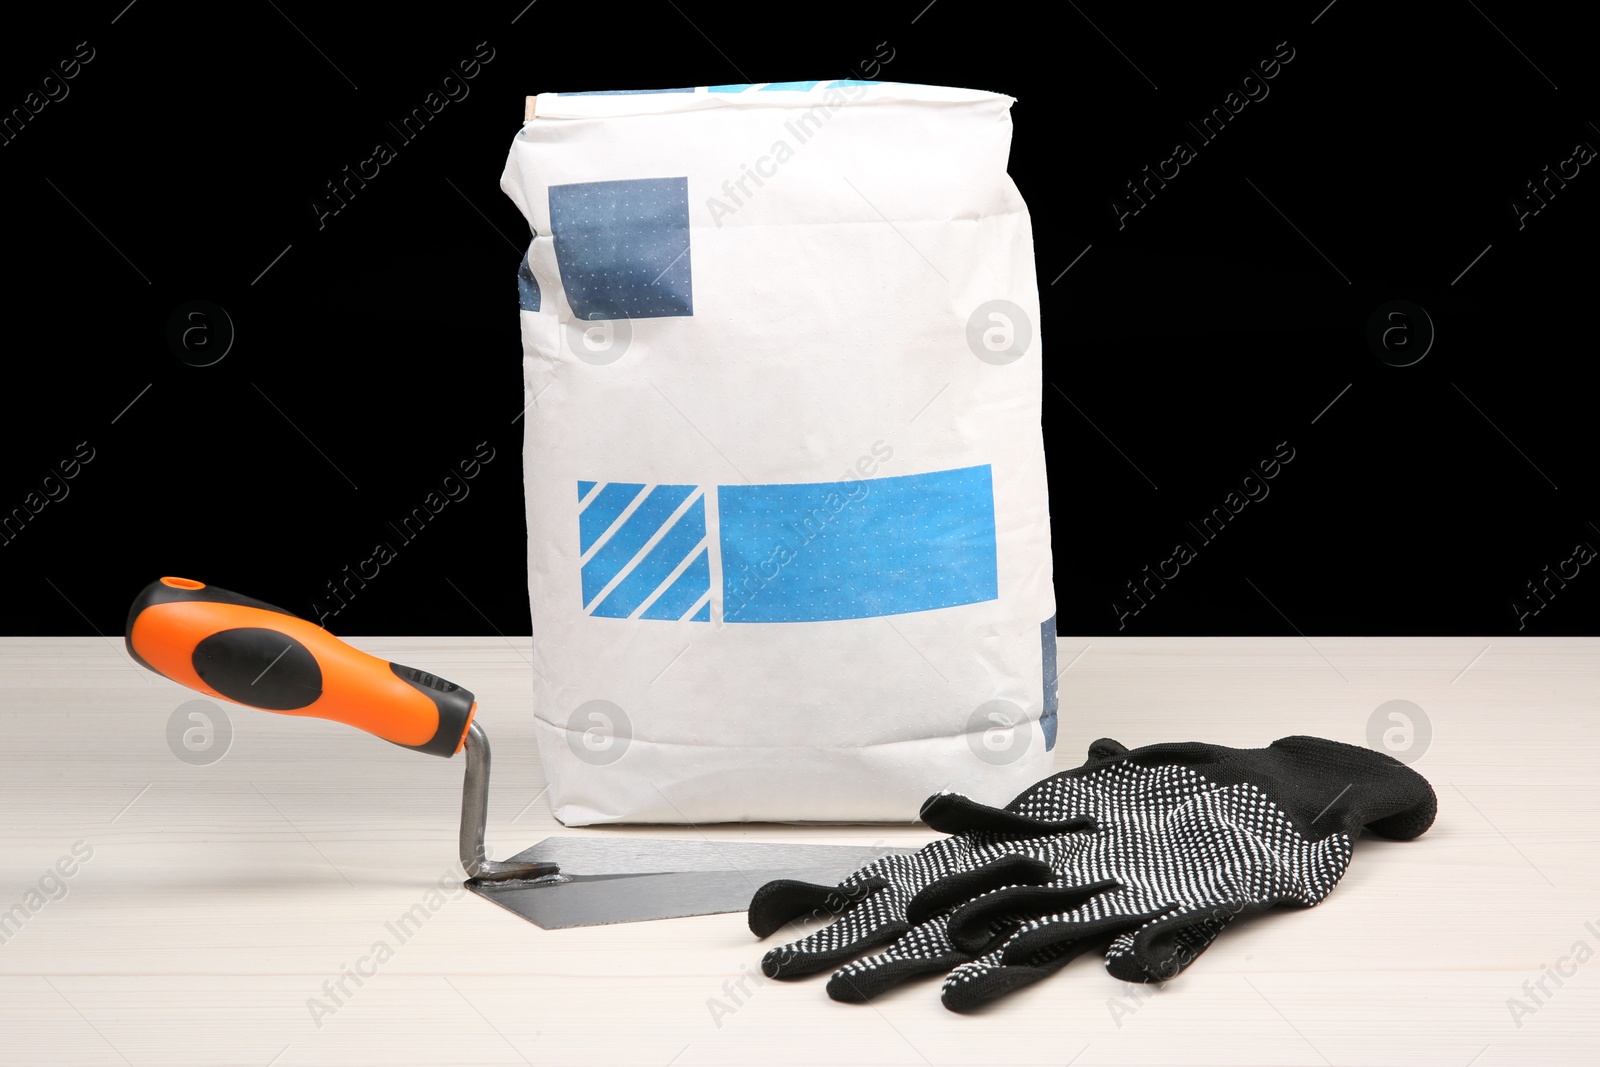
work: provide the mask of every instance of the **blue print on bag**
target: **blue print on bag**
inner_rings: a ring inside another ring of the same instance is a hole
[[[810,622],[889,616],[998,599],[998,571],[991,468],[987,465],[922,474],[838,482],[715,486],[580,481],[578,525],[583,608],[592,617],[710,622],[712,547],[721,566],[721,621],[728,623]],[[708,528],[705,491],[716,491],[719,529]],[[1046,685],[1047,747],[1054,742],[1054,695]],[[1045,671],[1053,679],[1053,619]]]
[[[591,614],[604,617],[627,618],[643,605],[688,561],[705,554],[705,530],[704,498],[701,494],[675,522],[664,520],[657,528],[665,531],[654,544],[646,548],[625,575],[591,608]],[[708,592],[708,582],[700,592]]]
[[[585,320],[688,316],[693,314],[689,215],[686,176],[575,183],[549,187],[549,204],[555,254],[563,287],[575,317]]]
[[[599,538],[621,515],[644,488],[643,483],[608,483],[580,510],[580,551],[586,554]],[[580,483],[580,504],[590,491],[581,488],[586,485],[593,487],[594,482]]]
[[[658,485],[647,490],[643,483],[609,483],[596,490],[593,482],[581,483],[579,516],[582,600],[587,614],[612,618],[630,618],[643,609],[641,617],[653,619],[679,619],[710,597],[709,566],[706,542],[705,495],[694,485]]]
[[[528,256],[526,252],[518,268],[519,303],[521,310],[537,312],[541,309],[541,292],[536,279],[532,272]]]
[[[702,549],[682,572],[641,615],[641,618],[655,620],[680,620],[698,604],[702,607],[690,621],[709,621],[709,598],[710,586],[709,549]]]
[[[984,465],[953,470],[846,482],[720,486],[718,490],[724,621],[732,623],[825,621],[895,615],[998,599],[998,580],[991,468]]]
[[[1053,615],[1041,625],[1042,676],[1043,688],[1043,708],[1039,722],[1045,741],[1046,752],[1052,750],[1057,737],[1059,704],[1058,677],[1057,616]]]

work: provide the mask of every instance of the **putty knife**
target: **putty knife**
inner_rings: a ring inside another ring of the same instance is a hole
[[[165,576],[144,589],[131,606],[125,630],[127,651],[139,664],[171,680],[218,699],[283,714],[320,717],[352,725],[398,745],[447,758],[466,750],[459,853],[469,890],[547,929],[746,910],[756,887],[773,878],[794,878],[829,885],[878,856],[912,850],[861,846],[792,845],[554,836],[502,862],[488,859],[484,841],[491,756],[487,736],[474,718],[478,705],[472,693],[440,677],[360,652],[316,625],[276,606],[188,579]]]

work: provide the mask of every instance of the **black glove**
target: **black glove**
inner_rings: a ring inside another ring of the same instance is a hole
[[[1413,839],[1431,826],[1437,806],[1433,791],[1419,774],[1385,754],[1317,738],[1290,737],[1253,751],[1195,743],[1160,744],[1130,751],[1112,740],[1097,741],[1083,767],[1044,779],[1001,811],[945,794],[931,799],[923,814],[931,826],[958,835],[901,858],[917,876],[897,884],[895,867],[854,875],[834,890],[815,887],[800,907],[795,883],[771,883],[756,892],[749,915],[752,930],[763,937],[831,891],[840,922],[766,956],[762,969],[774,977],[792,977],[832,966],[873,945],[895,940],[887,952],[849,964],[834,975],[827,989],[836,1000],[863,1001],[913,975],[950,969],[941,998],[951,1010],[968,1010],[1046,976],[1086,949],[1105,944],[1108,970],[1123,981],[1162,981],[1177,975],[1238,915],[1286,902],[1309,906],[1321,900],[1341,878],[1363,825],[1388,838]],[[952,843],[967,840],[963,866],[940,872]],[[1075,820],[1094,822],[1093,832],[1060,829]],[[873,906],[886,893],[893,904]]]
[[[839,920],[823,930],[767,954],[762,965],[767,976],[791,978],[831,969],[926,924],[926,920],[986,891],[1011,884],[996,861],[1014,854],[1033,856],[1038,838],[1082,833],[1097,828],[1091,817],[1059,815],[1045,796],[1023,815],[1019,809],[1038,790],[1050,791],[1048,778],[1020,796],[1007,809],[995,809],[950,792],[933,796],[922,806],[921,819],[953,836],[931,843],[915,853],[885,856],[862,867],[835,887],[785,879],[768,882],[756,891],[747,914],[751,930],[763,938],[801,915],[837,915]],[[930,946],[904,963],[902,976],[949,969],[973,956],[952,948],[938,952]],[[932,929],[942,935],[942,922]]]

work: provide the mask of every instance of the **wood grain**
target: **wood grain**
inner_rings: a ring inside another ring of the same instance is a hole
[[[1252,747],[1295,732],[1366,744],[1369,718],[1387,700],[1413,701],[1431,722],[1430,746],[1413,764],[1435,784],[1442,810],[1433,831],[1413,844],[1363,839],[1346,880],[1320,907],[1242,921],[1179,979],[1159,988],[1116,983],[1088,958],[974,1017],[944,1011],[929,980],[860,1007],[828,1001],[821,978],[789,984],[759,978],[762,951],[739,914],[545,932],[459,890],[454,854],[462,763],[423,758],[336,724],[227,707],[234,734],[227,756],[205,767],[180,762],[167,747],[167,718],[194,695],[136,669],[115,639],[10,638],[0,642],[0,908],[60,890],[0,945],[0,1063],[177,1065],[462,1064],[1094,1064],[1593,1064],[1600,1061],[1600,735],[1600,641],[1576,639],[1097,639],[1061,640],[1063,715],[1057,766],[1075,765],[1090,740],[1107,735],[1131,745],[1186,738]],[[475,689],[496,753],[488,842],[501,857],[558,832],[919,846],[934,835],[917,825],[656,827],[566,831],[549,816],[533,742],[528,639],[354,639],[376,655],[423,666]],[[325,991],[382,943],[393,953],[335,1000]],[[415,904],[439,903],[403,942],[389,926]]]

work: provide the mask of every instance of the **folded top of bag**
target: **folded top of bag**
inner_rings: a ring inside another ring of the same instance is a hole
[[[525,121],[540,118],[579,118],[671,113],[716,108],[833,108],[856,103],[919,101],[937,103],[964,103],[1013,98],[984,90],[906,83],[841,79],[833,80],[775,82],[660,89],[638,89],[571,92],[548,92],[528,97]]]

